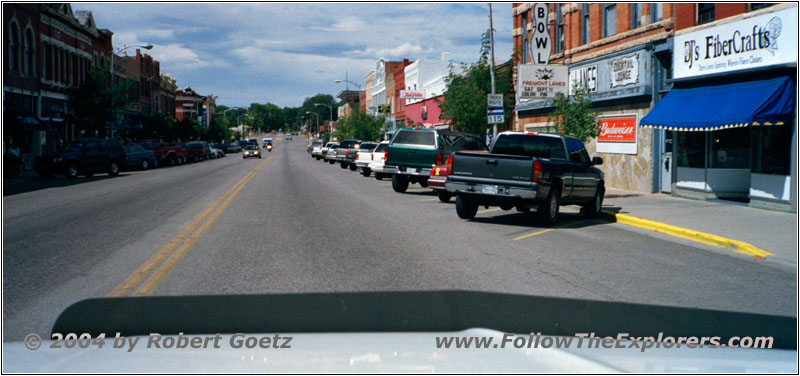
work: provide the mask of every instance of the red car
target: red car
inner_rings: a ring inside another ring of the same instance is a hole
[[[428,181],[428,187],[436,191],[441,202],[449,202],[454,193],[446,191],[445,186],[449,173],[452,168],[453,158],[453,154],[450,154],[446,161],[446,163],[441,165],[434,165],[431,170]],[[473,153],[481,153],[486,154],[488,151],[469,151]]]
[[[179,145],[173,143],[169,143],[151,140],[137,142],[138,144],[144,148],[153,151],[160,165],[170,165],[183,164],[186,160],[187,150]]]

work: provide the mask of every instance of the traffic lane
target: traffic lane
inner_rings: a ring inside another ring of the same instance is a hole
[[[419,202],[420,197],[432,197],[430,192],[397,195],[388,184],[311,159],[304,150],[287,146],[236,200],[227,214],[211,229],[200,247],[182,263],[157,291],[158,295],[443,289],[463,289],[642,303],[778,314],[794,314],[794,275],[761,264],[642,234],[599,220],[586,221],[582,216],[567,213],[559,224],[565,227],[515,241],[515,237],[551,228],[537,226],[532,214],[488,212],[469,222],[458,219],[452,204]],[[254,201],[270,203],[261,213],[252,210]],[[224,244],[217,242],[223,238],[230,240]],[[736,277],[729,270],[738,270]]]
[[[237,157],[231,156],[174,168],[152,170],[84,184],[25,193],[4,198],[3,297],[4,338],[20,338],[31,331],[46,334],[59,312],[72,303],[85,298],[105,296],[119,281],[120,277],[129,273],[132,265],[139,265],[158,249],[162,242],[182,227],[232,184],[248,171],[236,163]]]

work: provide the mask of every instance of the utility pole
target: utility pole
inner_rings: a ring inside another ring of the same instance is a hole
[[[495,58],[494,53],[493,25],[492,16],[492,4],[490,3],[488,4],[489,8],[490,40],[490,50],[491,54],[490,59],[490,66],[491,88],[491,94],[495,94],[495,69],[494,62]],[[493,141],[497,134],[497,124],[493,124],[493,129],[492,139]]]

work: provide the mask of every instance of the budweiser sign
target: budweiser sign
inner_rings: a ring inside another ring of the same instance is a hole
[[[622,116],[618,117],[604,117],[599,119],[599,125],[598,142],[632,143],[636,142],[636,116]]]
[[[410,90],[401,90],[400,93],[400,99],[424,99],[425,95],[424,91]]]

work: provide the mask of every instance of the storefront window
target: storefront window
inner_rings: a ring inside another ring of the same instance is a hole
[[[678,167],[705,168],[705,148],[706,132],[676,132],[677,150],[676,162]]]
[[[752,167],[752,172],[757,173],[784,175],[790,175],[791,153],[791,144],[794,124],[787,124],[779,126],[764,126],[752,127],[753,134]]]
[[[708,168],[723,169],[750,169],[750,157],[751,131],[746,127],[710,132],[710,158]]]

